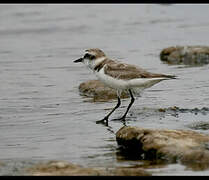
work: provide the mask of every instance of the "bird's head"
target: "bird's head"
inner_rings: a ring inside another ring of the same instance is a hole
[[[91,49],[85,50],[85,52],[84,56],[74,61],[76,63],[81,62],[88,66],[91,69],[95,68],[94,67],[105,59],[106,59],[106,56],[103,51],[97,48],[93,48]]]

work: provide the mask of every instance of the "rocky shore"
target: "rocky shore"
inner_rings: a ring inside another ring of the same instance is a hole
[[[180,163],[195,170],[204,170],[209,168],[209,135],[204,134],[189,130],[156,129],[150,129],[139,127],[124,126],[118,130],[116,134],[116,140],[118,144],[118,150],[124,157],[128,157],[129,159],[142,160],[146,160],[155,162],[161,160],[167,163]],[[146,171],[146,168],[140,167],[114,167],[110,168],[100,167],[84,167],[77,165],[64,161],[48,161],[50,162],[40,163],[32,166],[25,171],[27,175],[40,176],[56,175],[73,176],[151,176],[151,173]]]
[[[180,163],[198,170],[209,169],[209,135],[203,134],[190,130],[155,129],[148,129],[141,127],[136,127],[124,126],[116,132],[116,140],[118,144],[118,150],[122,155],[132,159],[155,161],[162,160],[168,163]],[[151,173],[146,171],[143,167],[114,167],[110,168],[98,167],[84,167],[63,161],[48,161],[50,162],[40,163],[26,169],[26,174],[36,176],[58,176],[62,175],[67,176],[151,176]],[[172,46],[162,50],[160,54],[160,59],[169,64],[201,65],[209,63],[209,47],[205,46]],[[79,84],[79,90],[82,95],[93,98],[93,101],[107,101],[118,98],[115,90],[108,87],[98,80],[90,80]],[[200,113],[205,114],[209,111],[207,107],[200,109],[196,108],[192,109],[184,109],[177,107],[172,107],[168,108],[159,108],[157,112],[164,113],[184,113],[188,112],[197,114]],[[127,93],[122,93],[121,98],[128,98]],[[197,125],[196,125],[190,129],[197,129]]]

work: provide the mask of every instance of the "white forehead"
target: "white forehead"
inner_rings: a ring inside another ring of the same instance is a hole
[[[85,51],[85,54],[88,54],[96,56],[96,52],[90,51]]]

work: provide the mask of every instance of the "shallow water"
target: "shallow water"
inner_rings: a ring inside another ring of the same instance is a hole
[[[208,65],[196,67],[180,66],[173,66],[162,63],[159,58],[160,51],[164,48],[175,45],[209,45],[207,40],[209,29],[208,17],[209,13],[209,5],[178,5],[124,4],[82,5],[67,4],[63,5],[0,5],[0,95],[0,161],[8,164],[0,169],[0,174],[15,174],[14,167],[20,167],[24,164],[31,163],[41,160],[65,160],[86,166],[100,166],[104,167],[125,166],[134,166],[143,162],[130,160],[121,161],[117,154],[117,146],[114,133],[124,125],[120,122],[110,121],[110,129],[94,122],[104,117],[117,101],[103,102],[91,102],[79,94],[78,87],[80,83],[96,77],[81,64],[74,64],[73,61],[82,55],[85,49],[96,47],[101,48],[110,57],[119,59],[132,64],[136,64],[150,71],[177,75],[179,79],[162,82],[145,91],[137,100],[132,108],[128,117],[127,125],[151,128],[190,129],[209,134],[209,128],[194,128],[194,124],[203,123],[207,125],[209,114],[180,113],[177,117],[172,114],[161,114],[144,109],[152,109],[165,108],[175,106],[188,109],[209,107],[208,74]],[[208,175],[209,171],[197,171],[187,170],[184,165],[172,164],[148,169],[155,175],[176,175],[180,174],[189,175],[201,174]],[[112,118],[121,116],[130,100],[122,100],[122,107],[113,114]]]

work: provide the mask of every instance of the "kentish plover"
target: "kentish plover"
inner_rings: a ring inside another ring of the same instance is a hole
[[[115,60],[110,59],[105,55],[103,51],[97,48],[93,49],[89,49],[85,51],[85,55],[81,58],[74,61],[76,63],[80,62],[84,63],[87,67],[95,73],[99,80],[103,82],[106,85],[112,88],[117,90],[117,97],[118,101],[117,105],[113,108],[111,112],[110,112],[101,120],[95,122],[100,123],[106,123],[108,126],[108,120],[110,115],[119,107],[121,103],[120,96],[122,91],[126,91],[130,93],[131,101],[122,117],[117,120],[125,120],[126,116],[130,108],[134,102],[134,94],[137,94],[159,82],[163,80],[175,79],[175,75],[169,75],[154,73],[149,72],[137,66],[128,64]]]

